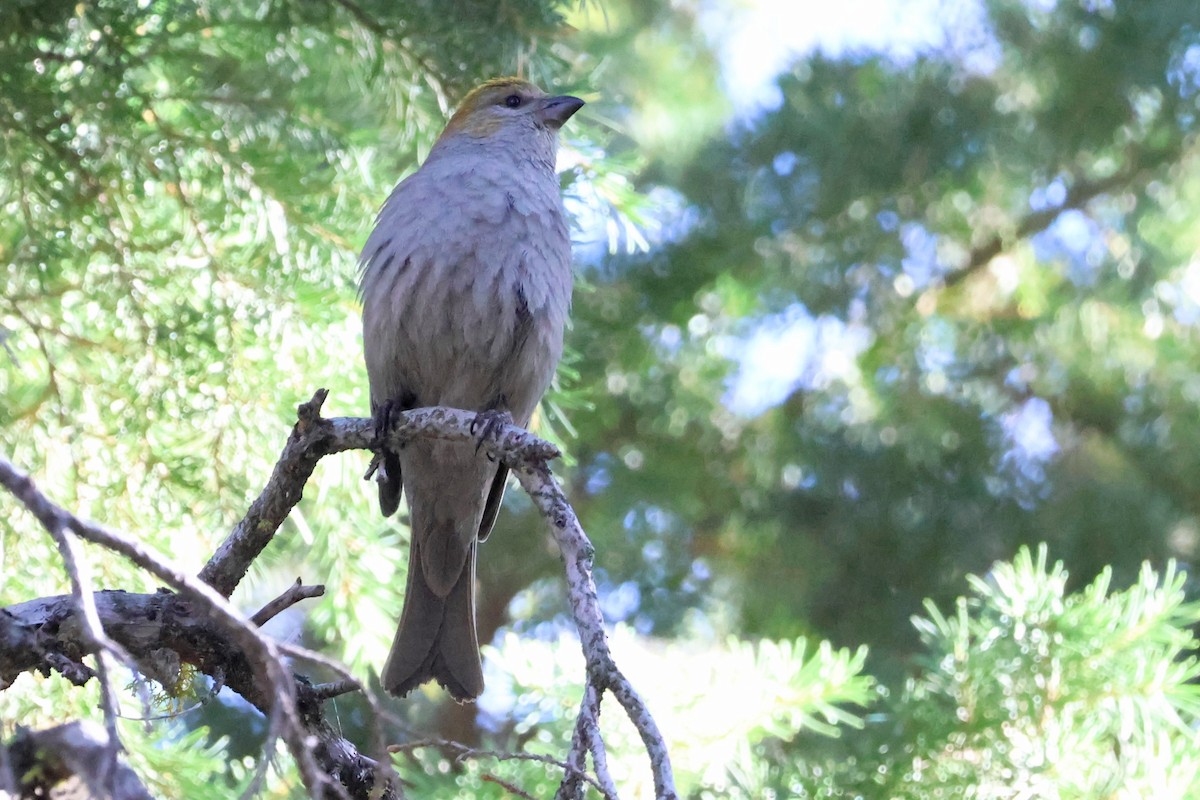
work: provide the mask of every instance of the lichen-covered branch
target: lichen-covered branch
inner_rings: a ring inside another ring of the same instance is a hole
[[[518,479],[546,520],[562,555],[567,577],[568,595],[587,664],[588,680],[599,692],[611,691],[625,711],[637,730],[649,757],[658,800],[673,800],[677,797],[669,755],[665,742],[649,710],[616,664],[609,649],[592,570],[595,551],[561,488],[545,463],[513,470]],[[584,714],[588,707],[586,702],[580,711]],[[598,727],[592,735],[599,738]]]
[[[578,775],[584,774],[588,753],[592,755],[597,786],[606,800],[617,798],[617,791],[607,765],[606,749],[602,738],[599,734],[599,718],[602,693],[590,679],[586,684],[580,710],[577,717],[567,761],[574,770],[566,771],[555,796],[555,800],[581,800],[584,796],[584,786]]]
[[[253,502],[245,515],[199,573],[200,579],[225,597],[229,597],[245,575],[250,565],[268,544],[291,510],[302,498],[303,489],[320,459],[334,451],[330,446],[332,426],[320,416],[320,409],[328,393],[323,388],[309,401],[298,407],[298,419],[263,491]],[[365,447],[370,437],[364,437],[356,446]]]
[[[294,506],[301,500],[305,485],[321,457],[349,450],[372,448],[375,437],[375,424],[366,418],[322,418],[320,412],[328,391],[321,388],[312,399],[298,406],[298,419],[265,487],[243,518],[219,547],[200,573],[200,578],[226,597],[230,596],[254,560],[270,542]],[[436,407],[408,411],[399,418],[390,438],[396,445],[423,436],[466,441],[474,438],[471,428],[476,415],[472,412]],[[513,469],[529,464],[543,463],[559,456],[558,449],[518,427],[508,425],[484,446]]]

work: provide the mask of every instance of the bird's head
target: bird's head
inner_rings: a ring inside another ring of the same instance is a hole
[[[438,147],[452,141],[469,141],[484,143],[492,141],[518,145],[526,142],[532,145],[543,141],[553,150],[555,135],[564,123],[584,105],[584,101],[574,96],[549,96],[534,84],[520,78],[505,77],[490,80],[475,88],[467,95],[451,118],[438,141]]]

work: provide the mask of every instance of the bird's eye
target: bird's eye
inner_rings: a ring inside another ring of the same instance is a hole
[[[504,104],[510,108],[518,108],[522,102],[522,98],[517,94],[513,94],[505,97]]]

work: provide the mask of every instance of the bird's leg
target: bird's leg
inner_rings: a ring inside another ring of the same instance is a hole
[[[377,480],[382,481],[388,480],[385,457],[385,446],[387,438],[392,431],[398,415],[411,408],[411,404],[399,399],[387,399],[373,408],[373,415],[375,426],[375,438],[371,445],[374,453],[363,480],[368,480],[378,472]]]
[[[393,426],[395,412],[400,410],[396,401],[392,399],[384,401],[374,409],[375,437],[374,447],[378,449],[383,447],[385,441]]]
[[[513,424],[512,414],[507,409],[507,397],[501,393],[487,410],[477,413],[470,426],[469,432],[477,438],[476,454],[481,449],[484,442],[489,439],[498,439],[499,435],[506,426]],[[494,457],[489,453],[488,459],[494,461]]]

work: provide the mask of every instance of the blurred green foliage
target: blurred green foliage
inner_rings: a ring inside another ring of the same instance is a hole
[[[579,419],[575,455],[601,491],[583,501],[604,519],[626,514],[634,497],[659,526],[631,521],[629,564],[646,563],[640,544],[652,529],[678,596],[698,555],[714,578],[702,593],[733,613],[741,631],[780,637],[814,631],[847,645],[870,642],[878,669],[899,670],[917,641],[906,621],[928,596],[944,602],[961,590],[964,575],[1014,553],[1019,544],[1049,541],[1082,583],[1110,564],[1119,583],[1134,580],[1143,560],[1195,559],[1199,510],[1190,477],[1198,474],[1197,368],[1196,149],[1200,6],[1169,2],[988,2],[980,58],[936,47],[906,61],[870,53],[805,57],[778,79],[779,106],[732,126],[685,160],[648,165],[647,178],[678,190],[689,213],[685,230],[642,256],[614,258],[575,314],[597,412]],[[648,580],[641,614],[660,620]]]
[[[681,788],[690,797],[1049,795],[1186,797],[1197,790],[1189,570],[1199,548],[1200,263],[1195,221],[1200,215],[1200,7],[1192,0],[987,0],[976,31],[953,31],[909,57],[869,52],[803,54],[778,77],[776,104],[735,114],[743,90],[723,83],[723,55],[704,15],[748,13],[733,0],[587,2],[167,0],[79,3],[16,1],[0,9],[0,446],[54,498],[198,569],[265,480],[299,404],[327,385],[330,415],[366,413],[354,285],[356,252],[391,185],[422,158],[457,97],[481,77],[516,71],[590,101],[566,133],[562,172],[581,260],[568,354],[540,424],[570,452],[563,478],[599,553],[597,575],[618,653],[673,742]],[[395,740],[435,731],[475,746],[561,755],[568,741],[582,673],[565,625],[558,562],[528,501],[510,491],[508,512],[482,555],[480,613],[490,689],[479,709],[452,706],[434,689],[396,706]],[[376,518],[360,454],[325,460],[285,528],[233,599],[252,610],[300,575],[329,592],[272,623],[272,631],[347,659],[361,675],[378,669],[391,636],[406,567],[404,522]],[[122,731],[162,796],[228,796],[253,775],[263,725],[234,698],[218,698],[171,721]],[[555,770],[537,762],[473,759],[422,748],[397,761],[416,795],[505,796],[496,776],[541,797],[556,785]],[[0,497],[0,605],[67,590],[54,548],[8,497]],[[92,710],[95,695],[27,675],[0,695],[0,731]],[[636,797],[649,791],[636,740],[606,705],[613,770]],[[154,585],[122,562],[90,552],[104,585],[146,591]],[[334,707],[349,736],[364,731],[366,710],[344,697]],[[298,792],[284,757],[264,785],[269,797]]]
[[[1030,797],[1090,798],[1193,797],[1200,788],[1200,744],[1194,731],[1200,718],[1199,666],[1193,629],[1200,621],[1200,606],[1185,599],[1184,577],[1172,563],[1161,576],[1146,566],[1129,589],[1112,591],[1110,570],[1073,595],[1067,592],[1068,574],[1061,562],[1050,565],[1044,544],[1035,554],[1023,547],[1011,563],[998,563],[985,578],[971,577],[971,595],[957,600],[952,615],[943,615],[932,602],[914,622],[923,642],[922,670],[895,698],[883,700],[878,725],[870,726],[854,758],[839,757],[799,779],[817,796],[919,797],[955,796],[969,786],[970,796],[991,798]]]

